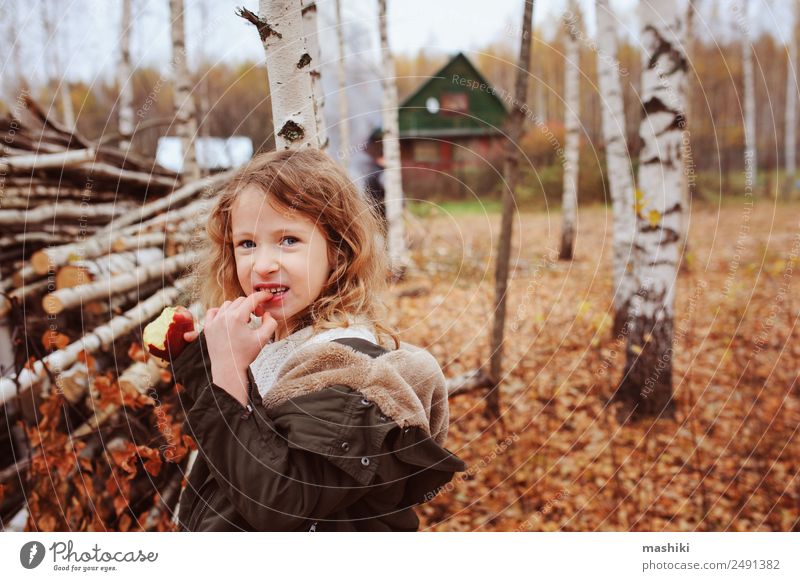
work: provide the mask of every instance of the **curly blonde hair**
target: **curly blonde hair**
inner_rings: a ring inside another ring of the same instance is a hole
[[[199,246],[200,258],[194,268],[195,284],[194,296],[207,309],[246,294],[238,281],[232,237],[231,212],[238,194],[247,186],[258,186],[277,206],[294,210],[311,220],[324,232],[333,269],[318,298],[288,323],[289,334],[311,324],[315,331],[336,327],[349,326],[351,317],[373,325],[381,345],[400,347],[397,331],[385,324],[387,309],[382,297],[386,289],[389,270],[382,219],[344,172],[332,159],[319,150],[308,149],[296,151],[281,151],[259,154],[237,172],[217,196],[205,226],[205,236],[201,237]]]

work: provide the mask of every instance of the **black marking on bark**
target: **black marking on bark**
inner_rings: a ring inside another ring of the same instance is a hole
[[[676,70],[687,71],[687,62],[685,56],[670,43],[663,38],[655,27],[651,25],[647,25],[644,30],[649,31],[656,37],[657,45],[650,58],[648,64],[648,69],[654,69],[660,57],[667,54],[669,60],[673,63],[672,69],[668,71],[662,71],[661,75],[672,75]]]
[[[312,60],[310,55],[308,53],[304,53],[300,58],[296,66],[298,69],[302,69],[310,64]]]
[[[294,142],[303,138],[305,134],[303,127],[292,120],[288,120],[283,126],[277,135],[283,137],[290,142]]]
[[[280,39],[283,38],[281,34],[273,28],[264,20],[260,18],[254,13],[243,7],[237,9],[236,14],[240,17],[246,20],[252,24],[257,28],[261,41],[264,43],[269,36],[273,35]]]
[[[659,164],[665,167],[673,170],[675,166],[672,159],[668,159],[662,160],[658,155],[651,157],[641,161],[641,165],[646,165]]]
[[[305,16],[307,12],[312,11],[317,12],[317,7],[316,2],[311,2],[301,7],[301,16]]]
[[[676,212],[680,212],[682,207],[680,203],[676,202],[673,206],[663,212],[662,216],[670,214]]]
[[[661,239],[658,244],[662,245],[675,242],[681,240],[678,234],[673,228],[665,228],[660,225],[653,226],[651,223],[645,223],[639,229],[639,233],[649,233],[661,231]]]
[[[653,267],[665,265],[670,266],[675,266],[675,262],[670,260],[661,259],[659,260],[651,261],[647,263],[648,268],[649,267]]]
[[[664,103],[660,98],[656,97],[652,97],[643,103],[643,111],[645,115],[650,115],[655,113],[664,112],[669,113],[674,115],[676,112],[672,109],[668,107]]]

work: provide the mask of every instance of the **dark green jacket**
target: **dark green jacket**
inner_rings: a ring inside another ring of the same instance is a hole
[[[187,531],[416,531],[420,523],[412,505],[432,499],[440,488],[451,480],[454,473],[467,468],[461,460],[439,444],[422,427],[406,425],[402,427],[366,396],[349,385],[333,384],[280,402],[269,409],[263,406],[250,369],[249,405],[245,407],[212,381],[204,334],[173,362],[174,379],[183,386],[180,398],[187,412],[183,430],[197,442],[199,451],[179,504],[179,529]],[[373,360],[391,353],[363,339],[349,338],[335,341]]]

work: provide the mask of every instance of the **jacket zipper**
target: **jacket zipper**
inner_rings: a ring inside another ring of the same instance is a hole
[[[213,476],[209,475],[209,479],[200,490],[198,493],[197,501],[195,505],[197,508],[197,513],[192,520],[188,527],[190,531],[195,531],[215,495],[216,489],[212,490],[211,494],[207,498],[203,498],[202,493],[215,483]]]
[[[314,522],[309,529],[308,532],[316,532],[317,528],[318,521],[314,521]]]

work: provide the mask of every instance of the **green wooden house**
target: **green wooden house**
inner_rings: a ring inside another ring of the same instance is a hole
[[[452,174],[461,170],[484,165],[501,152],[504,140],[503,132],[509,111],[504,101],[511,96],[495,90],[464,54],[459,53],[425,82],[399,106],[399,124],[402,162],[405,177],[412,177],[416,169],[429,174],[431,170]]]

